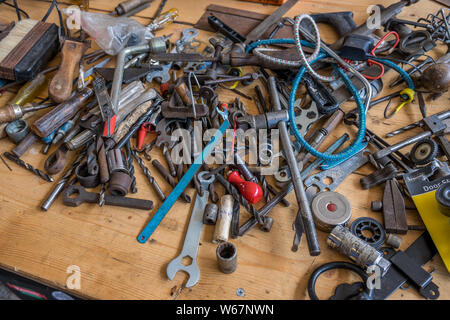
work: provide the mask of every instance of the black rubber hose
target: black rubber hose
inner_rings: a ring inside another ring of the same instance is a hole
[[[320,300],[316,294],[315,289],[316,282],[319,276],[326,271],[334,269],[345,269],[353,271],[357,273],[363,280],[365,285],[368,278],[368,274],[362,269],[358,266],[354,264],[347,262],[339,261],[337,262],[331,262],[320,266],[312,273],[310,278],[308,282],[308,293],[312,301],[313,300]],[[371,295],[371,289],[368,294]]]

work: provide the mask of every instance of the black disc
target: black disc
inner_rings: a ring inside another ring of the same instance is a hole
[[[381,224],[377,220],[367,217],[363,217],[355,220],[351,225],[350,232],[362,240],[366,242],[375,248],[379,249],[384,242],[386,238],[386,234],[385,230]],[[372,233],[370,237],[364,235],[363,231],[368,230]]]

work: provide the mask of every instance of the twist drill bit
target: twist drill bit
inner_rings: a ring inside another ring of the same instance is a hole
[[[175,188],[177,184],[175,180],[167,170],[159,161],[155,159],[155,160],[152,161],[152,164],[157,170],[172,187]],[[189,203],[191,202],[191,198],[183,191],[180,196],[185,202]]]
[[[84,148],[78,155],[71,165],[57,183],[54,188],[50,194],[44,201],[41,206],[42,211],[47,211],[56,199],[56,198],[62,190],[63,190],[70,178],[73,174],[75,169],[82,161],[86,155],[87,151],[87,148]]]
[[[152,176],[149,170],[145,165],[143,160],[139,157],[138,153],[136,150],[132,150],[132,154],[135,159],[141,168],[144,174],[147,178],[150,184],[152,185],[161,201],[164,201],[166,198],[159,185],[156,180]]]
[[[391,137],[402,133],[412,129],[420,126],[420,122],[416,122],[411,124],[410,124],[398,129],[393,131],[386,134],[386,137]]]
[[[31,165],[25,162],[19,158],[12,154],[8,152],[4,152],[4,156],[8,159],[14,162],[18,165],[22,167],[36,175],[44,180],[49,182],[53,182],[55,180],[54,179],[45,173],[40,170],[35,168]]]
[[[103,206],[105,202],[106,185],[105,184],[101,184],[101,186],[99,194],[99,200],[98,202],[99,206]]]
[[[409,130],[418,127],[423,127],[424,123],[423,120],[419,120],[396,130],[386,134],[386,137],[391,137]],[[448,118],[449,116],[450,118],[450,111],[446,110],[438,113],[434,114],[434,116],[437,116],[439,120],[443,120]]]
[[[132,158],[130,141],[129,139],[125,146],[126,151],[127,155],[127,164],[132,181],[131,184],[131,191],[133,194],[137,193],[136,182],[135,174],[135,170],[133,164],[133,160]]]
[[[0,158],[1,160],[9,170],[10,171],[14,171],[12,169],[0,154]]]
[[[87,154],[87,168],[88,172],[90,175],[94,175],[98,174],[98,166],[97,157],[95,152],[96,150],[96,146],[94,142],[92,142],[88,145]]]
[[[258,180],[262,188],[263,192],[263,197],[268,201],[270,200],[270,196],[267,185],[266,177],[262,175],[258,175]]]

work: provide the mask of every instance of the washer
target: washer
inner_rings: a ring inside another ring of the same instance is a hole
[[[311,206],[314,220],[317,227],[321,230],[329,233],[335,226],[339,225],[346,226],[350,220],[352,215],[352,210],[350,202],[341,194],[331,191],[318,193],[313,199]]]
[[[381,245],[385,242],[386,236],[386,232],[381,223],[376,220],[372,218],[366,217],[362,217],[355,220],[351,225],[350,232],[362,240],[366,242],[372,246],[377,249],[381,247]],[[365,230],[369,230],[372,234],[370,237],[366,237],[363,232]]]

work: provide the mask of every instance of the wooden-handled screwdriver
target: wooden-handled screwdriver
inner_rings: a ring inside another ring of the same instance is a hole
[[[33,131],[40,137],[45,137],[55,130],[59,128],[66,122],[72,118],[81,108],[83,108],[89,98],[93,95],[93,91],[89,88],[85,88],[81,91],[76,93],[71,97],[62,103],[58,105],[51,110],[47,113],[35,121],[32,126]]]
[[[86,48],[86,43],[67,39],[64,42],[61,52],[62,58],[60,66],[50,83],[48,90],[50,98],[57,103],[61,103],[69,98],[72,92],[73,81],[76,70],[82,56]]]
[[[44,104],[40,104],[42,105],[34,104],[33,104],[22,106],[15,104],[10,104],[5,107],[0,109],[0,123],[9,122],[11,122],[19,119],[23,117],[24,114],[31,112],[37,111],[43,109],[48,108],[54,105],[53,103],[48,103]]]

